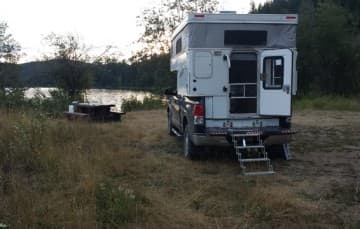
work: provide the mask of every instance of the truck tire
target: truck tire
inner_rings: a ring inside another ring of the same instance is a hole
[[[192,142],[190,136],[189,130],[187,124],[184,128],[184,134],[183,132],[184,140],[184,157],[187,159],[194,159],[195,155],[196,155],[195,150],[196,152],[196,147]]]
[[[167,130],[169,135],[171,136],[175,136],[175,135],[172,130],[173,126],[171,120],[171,114],[169,111],[168,113],[167,120],[168,118],[167,125]]]

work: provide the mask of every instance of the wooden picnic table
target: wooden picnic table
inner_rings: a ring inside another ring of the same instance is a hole
[[[111,108],[115,106],[114,104],[106,104],[82,103],[76,103],[78,104],[74,104],[74,111],[76,112],[64,112],[65,116],[69,119],[71,120],[76,119],[88,119],[92,121],[121,121],[121,116],[125,114],[124,112],[120,113],[121,112],[113,112],[112,113]]]

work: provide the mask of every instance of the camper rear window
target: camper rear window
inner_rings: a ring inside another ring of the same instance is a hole
[[[238,30],[225,30],[224,35],[224,44],[227,45],[266,45],[267,41],[267,31],[258,31]]]
[[[284,61],[283,57],[265,57],[264,60],[263,68],[264,86],[263,84],[264,89],[281,89],[283,85],[284,73]]]

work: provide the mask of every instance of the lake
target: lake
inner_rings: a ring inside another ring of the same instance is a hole
[[[106,104],[115,104],[115,107],[111,110],[120,112],[123,99],[128,99],[135,96],[138,100],[142,101],[146,97],[152,95],[150,92],[138,91],[125,90],[113,89],[90,89],[86,91],[85,98],[87,102],[93,103]],[[56,88],[30,88],[25,91],[25,98],[33,98],[37,93],[41,93],[46,97],[50,97],[50,90],[56,90]]]

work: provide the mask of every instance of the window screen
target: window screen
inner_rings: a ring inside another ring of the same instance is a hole
[[[284,72],[284,61],[283,57],[265,57],[263,61],[263,67],[264,87],[266,89],[281,89],[283,84]]]
[[[181,36],[176,42],[176,54],[180,53],[182,50],[182,41]]]
[[[266,45],[267,43],[267,31],[258,31],[238,30],[226,30],[224,34],[224,44],[227,45]]]

